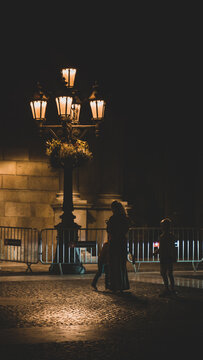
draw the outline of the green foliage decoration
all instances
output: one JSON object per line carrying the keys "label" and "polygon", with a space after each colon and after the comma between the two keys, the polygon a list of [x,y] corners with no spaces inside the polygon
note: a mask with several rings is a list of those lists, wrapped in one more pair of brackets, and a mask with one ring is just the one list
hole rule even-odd
{"label": "green foliage decoration", "polygon": [[51,141],[47,141],[46,144],[46,153],[49,157],[51,165],[56,168],[64,166],[64,162],[67,161],[74,167],[76,167],[82,165],[85,161],[90,160],[93,158],[92,152],[89,150],[89,146],[87,142],[78,139],[73,142],[62,142],[61,140],[57,139],[52,139]]}

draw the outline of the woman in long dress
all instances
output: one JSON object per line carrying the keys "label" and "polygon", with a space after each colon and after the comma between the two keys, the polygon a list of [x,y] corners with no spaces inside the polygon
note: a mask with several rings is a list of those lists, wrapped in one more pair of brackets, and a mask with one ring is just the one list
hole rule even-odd
{"label": "woman in long dress", "polygon": [[113,291],[121,291],[130,289],[127,270],[126,266],[127,256],[127,246],[126,235],[128,231],[129,227],[129,222],[124,209],[121,203],[115,200],[111,205],[111,207],[113,214],[107,222],[107,227],[109,246],[109,266],[110,288]]}

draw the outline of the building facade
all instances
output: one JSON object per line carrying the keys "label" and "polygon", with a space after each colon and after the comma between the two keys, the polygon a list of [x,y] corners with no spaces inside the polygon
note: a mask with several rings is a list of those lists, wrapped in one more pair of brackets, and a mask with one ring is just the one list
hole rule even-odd
{"label": "building facade", "polygon": [[[24,227],[29,228],[36,228],[40,230],[44,228],[52,228],[60,222],[60,215],[62,214],[63,196],[63,169],[53,169],[50,164],[48,158],[41,149],[30,147],[21,147],[5,146],[0,148],[0,226]],[[83,167],[74,169],[73,176],[73,197],[75,221],[84,228],[103,228],[106,226],[105,222],[111,214],[111,204],[113,200],[123,201],[119,193],[120,187],[120,182],[118,168],[110,171],[108,162],[106,162],[107,170],[103,167],[102,171],[106,171],[108,179],[102,187],[101,181],[106,178],[102,177],[97,163],[98,159],[96,159],[91,163],[87,163]],[[122,202],[127,209],[127,202]]]}

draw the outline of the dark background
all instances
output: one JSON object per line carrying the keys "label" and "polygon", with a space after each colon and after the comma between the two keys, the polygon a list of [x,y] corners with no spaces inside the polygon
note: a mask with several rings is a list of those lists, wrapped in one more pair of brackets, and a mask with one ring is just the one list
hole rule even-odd
{"label": "dark background", "polygon": [[[200,181],[202,174],[201,116],[200,105],[200,75],[201,49],[199,38],[201,27],[198,18],[198,9],[182,8],[157,8],[144,5],[142,9],[137,6],[130,7],[126,5],[109,7],[103,3],[92,4],[88,7],[83,4],[61,6],[49,3],[46,8],[38,5],[13,9],[4,14],[7,21],[2,33],[2,72],[4,95],[2,106],[1,135],[1,143],[22,145],[37,141],[38,135],[32,120],[29,104],[36,82],[40,81],[43,86],[51,91],[57,88],[59,79],[59,65],[64,64],[75,65],[78,69],[76,85],[85,97],[89,95],[94,79],[98,81],[107,101],[106,113],[112,138],[112,146],[118,145],[124,179],[123,188],[123,198],[133,205],[132,216],[138,224],[158,225],[161,217],[167,215],[163,207],[158,204],[155,194],[160,183],[160,197],[170,199],[169,215],[173,215],[178,225],[197,226],[198,211],[196,201],[200,187]],[[49,116],[55,116],[56,109],[50,105]]]}

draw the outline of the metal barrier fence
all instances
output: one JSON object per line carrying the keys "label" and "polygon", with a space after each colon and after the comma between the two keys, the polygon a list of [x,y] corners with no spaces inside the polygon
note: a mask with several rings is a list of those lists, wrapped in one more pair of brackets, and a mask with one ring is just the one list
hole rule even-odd
{"label": "metal barrier fence", "polygon": [[0,226],[0,261],[18,262],[27,264],[27,270],[25,271],[31,270],[31,265],[38,263],[39,259],[39,233],[37,229],[16,227],[8,227]]}
{"label": "metal barrier fence", "polygon": [[[159,237],[161,232],[160,228],[144,228],[139,227],[130,229],[128,239],[128,260],[135,265],[135,271],[139,270],[140,264],[143,263],[159,263],[159,255],[153,255],[155,250],[159,245]],[[173,228],[172,231],[176,238],[177,260],[178,263],[191,263],[194,269],[197,270],[198,266],[203,260],[203,229],[189,228]]]}
{"label": "metal barrier fence", "polygon": [[[103,244],[107,239],[107,233],[105,228],[83,229],[79,229],[77,233],[73,230],[67,229],[59,233],[56,229],[50,228],[41,230],[40,233],[37,229],[14,227],[4,227],[0,226],[0,260],[26,263],[28,267],[26,271],[31,270],[31,264],[35,264],[40,261],[43,264],[72,264],[76,263],[89,264],[97,264],[100,251]],[[135,271],[139,270],[140,264],[145,263],[159,263],[159,255],[154,255],[154,251],[159,244],[160,228],[136,227],[129,230],[127,241],[128,255],[128,261],[134,265]],[[198,266],[203,260],[203,229],[189,228],[174,228],[173,232],[176,238],[177,256],[177,262],[182,263],[191,263],[194,269],[197,270]]]}
{"label": "metal barrier fence", "polygon": [[[45,264],[72,263],[81,262],[84,264],[96,264],[98,261],[98,255],[102,246],[103,242],[107,240],[107,233],[105,228],[97,228],[93,229],[80,229],[78,232],[78,238],[73,238],[72,246],[67,246],[67,239],[71,244],[70,233],[65,232],[59,237],[56,229],[44,229],[41,231],[40,252],[40,261]],[[155,250],[159,245],[159,237],[161,232],[160,228],[138,227],[129,229],[127,242],[128,256],[128,261],[133,263],[135,271],[139,270],[141,263],[159,263],[159,255],[153,255]],[[173,232],[177,240],[176,242],[177,252],[177,262],[182,263],[191,263],[194,269],[197,270],[199,263],[203,261],[203,229],[189,228],[174,228]]]}
{"label": "metal barrier fence", "polygon": [[86,264],[97,264],[98,260],[98,254],[102,246],[103,242],[107,240],[107,234],[106,229],[101,228],[87,229],[79,229],[77,233],[69,229],[62,231],[59,236],[57,229],[50,228],[41,230],[40,243],[40,259],[41,263],[46,264],[73,264],[79,262]]}

